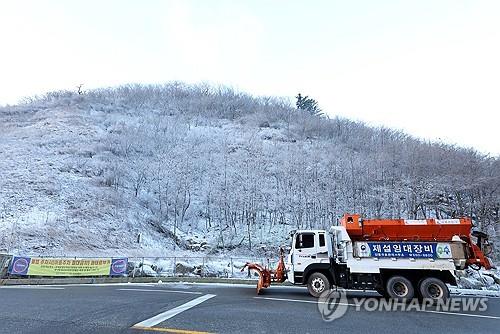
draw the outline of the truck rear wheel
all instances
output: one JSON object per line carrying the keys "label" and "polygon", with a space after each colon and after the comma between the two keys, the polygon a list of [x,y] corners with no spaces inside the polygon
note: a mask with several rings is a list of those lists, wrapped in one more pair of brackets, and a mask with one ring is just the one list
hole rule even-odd
{"label": "truck rear wheel", "polygon": [[317,298],[324,292],[329,290],[330,288],[330,283],[326,276],[321,273],[318,272],[311,274],[309,278],[307,283],[307,287],[309,292],[312,296]]}
{"label": "truck rear wheel", "polygon": [[386,282],[386,292],[389,297],[399,300],[411,300],[414,296],[414,288],[411,282],[406,278],[402,276],[393,276]]}
{"label": "truck rear wheel", "polygon": [[432,299],[436,301],[441,299],[446,300],[449,296],[449,290],[445,283],[439,279],[432,277],[428,277],[420,282],[419,287],[420,294],[423,298],[427,298]]}

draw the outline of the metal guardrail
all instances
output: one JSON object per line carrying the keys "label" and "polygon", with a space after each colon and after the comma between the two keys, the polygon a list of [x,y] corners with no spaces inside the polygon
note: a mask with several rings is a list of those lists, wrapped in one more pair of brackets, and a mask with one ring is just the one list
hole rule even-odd
{"label": "metal guardrail", "polygon": [[223,278],[247,278],[251,277],[250,271],[240,272],[246,262],[255,262],[274,267],[277,261],[273,261],[263,258],[222,257],[212,257],[208,256],[204,257],[184,257],[141,257],[129,258],[129,268],[128,275],[132,277],[172,277],[193,276]]}
{"label": "metal guardrail", "polygon": [[[127,277],[200,277],[223,278],[251,278],[253,274],[248,271],[240,272],[246,262],[256,262],[274,268],[278,261],[264,258],[205,256],[201,257],[173,256],[171,257],[128,257]],[[14,278],[14,276],[9,275],[7,271],[12,255],[0,255],[0,278]],[[83,259],[87,258],[98,259],[102,257],[66,257],[32,256],[36,257],[66,259]]]}
{"label": "metal guardrail", "polygon": [[0,254],[0,278],[6,277],[7,276],[8,268],[12,256],[7,254]]}

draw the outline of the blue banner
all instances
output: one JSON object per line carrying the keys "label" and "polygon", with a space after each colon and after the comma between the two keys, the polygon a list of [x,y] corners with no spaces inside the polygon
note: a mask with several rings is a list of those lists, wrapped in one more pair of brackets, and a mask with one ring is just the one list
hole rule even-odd
{"label": "blue banner", "polygon": [[128,258],[113,258],[111,263],[110,272],[110,276],[122,276],[127,274]]}
{"label": "blue banner", "polygon": [[[406,242],[402,243],[398,242],[368,242],[369,248],[370,248],[371,256],[376,257],[385,257],[418,258],[434,258],[438,257],[436,253],[437,247],[437,243],[413,243]],[[451,254],[451,249],[445,250]]]}
{"label": "blue banner", "polygon": [[29,267],[31,260],[29,257],[13,257],[13,258],[8,269],[9,274],[20,275],[27,275]]}

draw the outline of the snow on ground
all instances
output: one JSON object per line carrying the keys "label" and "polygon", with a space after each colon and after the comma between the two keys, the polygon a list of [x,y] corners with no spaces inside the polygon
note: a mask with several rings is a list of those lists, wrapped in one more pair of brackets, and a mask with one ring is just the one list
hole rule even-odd
{"label": "snow on ground", "polygon": [[482,269],[478,271],[470,269],[465,270],[457,272],[458,279],[457,283],[458,283],[459,288],[463,289],[482,290],[496,291],[500,293],[500,272],[498,269],[486,270]]}
{"label": "snow on ground", "polygon": [[453,288],[454,287],[450,288],[450,293],[454,295],[465,296],[469,296],[488,297],[499,297],[500,299],[500,291],[493,290],[473,289],[469,289]]}
{"label": "snow on ground", "polygon": [[[274,114],[266,109],[264,122],[257,121],[260,116],[250,113],[241,119],[200,117],[199,104],[180,114],[175,103],[164,108],[136,107],[137,101],[127,106],[118,98],[112,100],[89,99],[86,103],[80,96],[41,103],[0,109],[0,251],[16,255],[90,257],[129,257],[133,275],[197,275],[227,277],[239,277],[239,270],[246,261],[265,263],[267,256],[276,261],[278,246],[288,242],[288,232],[299,224],[305,228],[331,226],[333,214],[318,216],[320,206],[333,205],[332,213],[340,214],[352,207],[347,199],[352,182],[347,177],[353,169],[360,175],[365,175],[364,165],[373,166],[380,163],[365,163],[374,157],[385,156],[369,143],[378,141],[377,132],[339,119],[330,138],[316,141],[315,119],[280,124],[284,119],[267,119]],[[499,290],[498,271],[468,271],[459,280],[460,288]],[[401,155],[411,146],[407,139],[399,144],[396,140],[387,144],[391,151],[399,146]],[[180,218],[186,193],[189,189],[189,210]],[[450,154],[450,161],[466,159],[464,151],[456,156]],[[434,161],[431,155],[418,156],[418,162]],[[381,197],[378,191],[365,196],[378,202]],[[140,176],[142,171],[148,175],[147,190]],[[367,137],[346,136],[354,130]],[[248,203],[260,204],[258,209],[248,210]],[[336,199],[328,203],[311,201],[326,198]],[[371,191],[373,183],[358,184]],[[225,110],[237,112],[230,104]],[[388,140],[381,131],[381,142]],[[161,102],[175,99],[172,95]],[[305,192],[295,196],[301,188]],[[310,196],[308,203],[302,196]],[[429,172],[434,168],[421,168]]]}
{"label": "snow on ground", "polygon": [[[154,200],[151,194],[139,191],[138,195],[134,195],[132,184],[124,183],[126,176],[120,174],[123,169],[116,157],[118,151],[127,150],[136,138],[126,138],[116,135],[124,132],[133,133],[132,125],[139,127],[136,118],[131,117],[118,106],[104,112],[105,105],[96,105],[83,109],[72,103],[65,106],[38,108],[31,106],[16,107],[12,113],[0,114],[0,224],[0,252],[9,252],[17,255],[70,256],[176,256],[205,254],[221,244],[221,233],[214,227],[206,228],[204,220],[194,215],[195,209],[202,206],[193,194],[189,218],[182,228],[174,228],[171,223],[159,225],[151,204]],[[229,138],[232,149],[240,149],[254,134],[232,122],[221,121],[211,125],[200,125],[191,128],[187,136],[194,142],[218,142]],[[271,245],[280,244],[287,235],[289,227],[280,224],[268,227],[252,226],[253,246],[250,250],[246,242],[234,252],[242,255],[260,253]],[[241,237],[231,238],[222,241],[230,253],[241,242]],[[279,130],[269,130],[269,136],[276,136]],[[178,125],[174,123],[172,131],[182,131]]]}

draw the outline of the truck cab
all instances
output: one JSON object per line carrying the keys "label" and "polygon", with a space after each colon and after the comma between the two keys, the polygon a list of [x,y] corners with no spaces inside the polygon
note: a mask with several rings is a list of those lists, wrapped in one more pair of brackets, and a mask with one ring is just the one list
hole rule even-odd
{"label": "truck cab", "polygon": [[304,280],[309,272],[320,269],[326,269],[330,268],[330,263],[332,256],[332,245],[331,238],[327,231],[323,230],[296,230],[291,235],[291,241],[290,252],[287,259],[286,267],[289,281],[294,284],[306,284]]}

